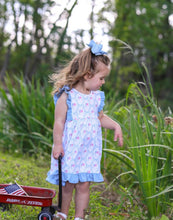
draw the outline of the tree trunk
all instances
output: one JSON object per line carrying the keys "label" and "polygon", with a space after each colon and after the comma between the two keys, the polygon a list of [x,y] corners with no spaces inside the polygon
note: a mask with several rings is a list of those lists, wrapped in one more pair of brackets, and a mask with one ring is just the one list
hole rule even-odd
{"label": "tree trunk", "polygon": [[4,78],[9,62],[11,53],[11,43],[8,47],[5,57],[5,59],[3,65],[3,66],[0,72],[0,77],[3,82]]}

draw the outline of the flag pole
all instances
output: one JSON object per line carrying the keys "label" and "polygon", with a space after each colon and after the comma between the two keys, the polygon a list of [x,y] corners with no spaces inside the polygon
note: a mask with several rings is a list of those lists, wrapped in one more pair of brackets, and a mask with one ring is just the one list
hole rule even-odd
{"label": "flag pole", "polygon": [[25,192],[26,196],[29,196],[23,188],[15,181],[15,182],[20,188],[22,190]]}

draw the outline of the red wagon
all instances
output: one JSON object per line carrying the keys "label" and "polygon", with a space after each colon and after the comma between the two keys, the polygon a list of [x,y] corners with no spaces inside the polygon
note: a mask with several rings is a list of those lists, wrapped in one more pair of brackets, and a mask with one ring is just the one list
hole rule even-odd
{"label": "red wagon", "polygon": [[[55,213],[55,209],[53,205],[52,204],[52,200],[55,196],[56,195],[56,191],[51,189],[35,187],[25,186],[21,186],[23,189],[27,194],[27,196],[25,195],[16,195],[4,194],[0,194],[0,203],[4,204],[13,204],[22,205],[33,206],[37,206],[42,208],[41,211],[38,216],[38,220],[53,220],[53,214]],[[0,184],[0,188],[2,188],[7,186],[10,184]]]}

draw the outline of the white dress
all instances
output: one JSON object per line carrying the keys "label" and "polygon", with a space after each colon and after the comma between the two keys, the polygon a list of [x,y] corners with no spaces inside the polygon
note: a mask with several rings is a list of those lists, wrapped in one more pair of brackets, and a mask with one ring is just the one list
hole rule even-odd
{"label": "white dress", "polygon": [[[100,164],[102,152],[102,132],[100,122],[98,118],[99,112],[103,109],[105,96],[103,91],[93,91],[89,94],[84,94],[79,92],[74,88],[70,90],[68,86],[64,86],[54,97],[55,106],[58,99],[63,92],[66,92],[68,96],[67,101],[68,110],[63,135],[63,146],[65,154],[62,160],[62,185],[65,185],[66,181],[73,183],[84,182],[88,181],[97,182],[103,182],[103,177],[100,171]],[[58,169],[58,160],[54,159],[51,154],[51,168],[47,175],[47,181],[53,184],[59,184]]]}

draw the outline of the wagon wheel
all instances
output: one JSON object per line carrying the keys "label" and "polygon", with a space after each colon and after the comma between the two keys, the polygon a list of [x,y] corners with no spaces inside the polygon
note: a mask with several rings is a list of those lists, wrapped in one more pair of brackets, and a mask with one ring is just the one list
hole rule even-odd
{"label": "wagon wheel", "polygon": [[38,216],[38,220],[53,220],[53,217],[51,213],[47,211],[41,211]]}
{"label": "wagon wheel", "polygon": [[57,210],[57,205],[52,205],[48,207],[42,207],[41,210],[43,212],[47,212],[45,213],[50,212],[53,216]]}
{"label": "wagon wheel", "polygon": [[57,205],[53,205],[49,207],[49,210],[52,214],[53,216],[57,210],[58,206],[57,208]]}

